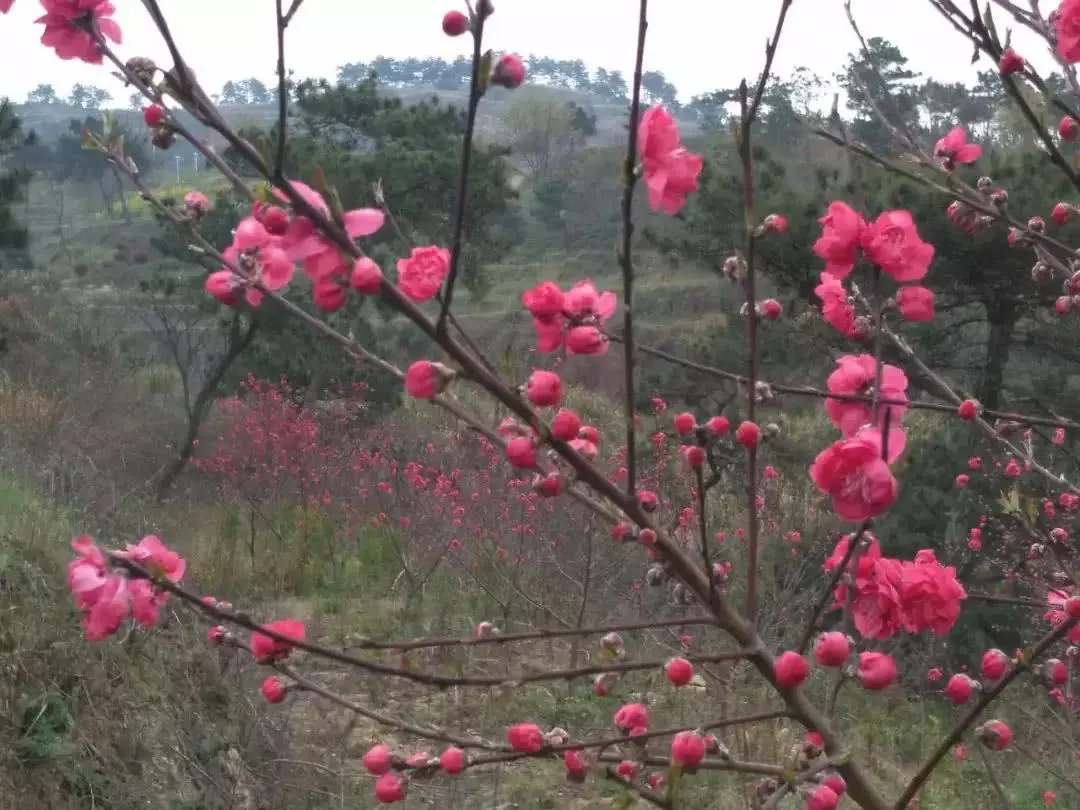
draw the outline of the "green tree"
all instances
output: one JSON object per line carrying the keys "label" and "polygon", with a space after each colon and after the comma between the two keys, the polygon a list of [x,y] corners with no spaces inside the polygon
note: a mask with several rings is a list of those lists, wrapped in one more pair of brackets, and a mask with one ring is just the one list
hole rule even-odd
{"label": "green tree", "polygon": [[[18,220],[15,210],[16,204],[24,200],[32,173],[17,159],[19,151],[33,146],[36,140],[32,134],[28,136],[24,134],[20,120],[9,101],[5,99],[0,102],[0,269],[29,266],[30,260],[28,251],[29,233],[24,223]],[[16,158],[9,163],[8,156]]]}
{"label": "green tree", "polygon": [[39,84],[36,88],[28,93],[26,104],[54,104],[61,103],[53,85],[49,84]]}
{"label": "green tree", "polygon": [[595,117],[576,104],[562,102],[542,88],[531,88],[516,92],[513,99],[500,113],[500,129],[505,135],[512,155],[525,165],[536,182],[541,183],[548,181],[552,175],[560,173],[576,151],[583,147],[588,134],[595,134]]}
{"label": "green tree", "polygon": [[917,85],[919,75],[908,68],[908,60],[897,46],[880,37],[873,37],[868,40],[866,53],[851,54],[843,71],[836,77],[848,96],[848,105],[855,115],[851,128],[853,137],[882,152],[894,152],[897,145],[889,130],[879,117],[879,113],[890,124],[901,129],[916,130],[918,125],[919,89]]}
{"label": "green tree", "polygon": [[[463,111],[433,99],[410,105],[379,94],[373,80],[352,86],[306,81],[297,86],[298,134],[289,141],[288,168],[291,176],[311,179],[319,167],[336,187],[346,208],[376,205],[374,189],[378,182],[405,237],[413,244],[450,243],[458,193],[461,140],[466,125]],[[498,258],[520,239],[520,218],[514,203],[516,195],[510,184],[506,147],[482,143],[475,146],[469,181],[470,204],[465,210],[464,233],[466,247],[462,270],[464,283],[477,293],[483,288],[482,265]],[[381,265],[392,268],[394,258],[408,249],[391,227],[384,228],[373,241]]]}

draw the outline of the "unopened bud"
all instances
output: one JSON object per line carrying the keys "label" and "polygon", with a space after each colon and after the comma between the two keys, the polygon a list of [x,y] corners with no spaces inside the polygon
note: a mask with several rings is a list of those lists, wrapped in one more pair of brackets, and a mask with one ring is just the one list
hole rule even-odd
{"label": "unopened bud", "polygon": [[646,583],[651,586],[656,587],[661,585],[665,582],[666,574],[662,566],[657,565],[653,565],[646,571]]}
{"label": "unopened bud", "polygon": [[680,605],[687,606],[693,604],[694,600],[694,594],[683,583],[676,583],[672,590],[672,595],[675,602]]}
{"label": "unopened bud", "polygon": [[569,740],[570,736],[568,731],[560,727],[555,727],[545,734],[545,740],[549,746],[558,746],[565,745]]}
{"label": "unopened bud", "polygon": [[738,256],[733,255],[725,259],[723,265],[723,272],[726,277],[734,281],[742,282],[747,278],[747,267],[745,262]]}
{"label": "unopened bud", "polygon": [[1008,202],[1009,196],[1008,192],[1003,188],[995,188],[990,194],[991,201],[996,205],[1001,206]]}
{"label": "unopened bud", "polygon": [[1040,216],[1034,216],[1029,219],[1027,224],[1029,229],[1037,233],[1041,233],[1045,231],[1045,221]]}
{"label": "unopened bud", "polygon": [[1040,261],[1035,264],[1032,268],[1031,274],[1033,282],[1038,283],[1044,283],[1053,279],[1053,274],[1052,269],[1045,263]]}
{"label": "unopened bud", "polygon": [[600,643],[602,648],[606,651],[617,656],[624,652],[624,643],[622,638],[617,632],[611,632],[604,635],[601,639]]}
{"label": "unopened bud", "polygon": [[490,84],[504,87],[508,89],[514,89],[520,86],[525,78],[525,69],[524,64],[520,57],[515,54],[508,53],[501,55],[492,70],[490,78]]}
{"label": "unopened bud", "polygon": [[977,188],[981,191],[989,191],[993,186],[993,180],[988,176],[980,176],[977,181]]}
{"label": "unopened bud", "polygon": [[168,150],[175,144],[176,138],[175,132],[169,126],[163,126],[154,130],[151,138],[151,142],[155,148],[163,150]]}
{"label": "unopened bud", "polygon": [[781,430],[780,426],[776,423],[769,422],[763,427],[763,434],[764,438],[769,439],[775,438],[780,434]]}
{"label": "unopened bud", "polygon": [[125,63],[125,67],[141,82],[146,85],[152,85],[156,69],[156,65],[152,59],[145,57],[132,57]]}

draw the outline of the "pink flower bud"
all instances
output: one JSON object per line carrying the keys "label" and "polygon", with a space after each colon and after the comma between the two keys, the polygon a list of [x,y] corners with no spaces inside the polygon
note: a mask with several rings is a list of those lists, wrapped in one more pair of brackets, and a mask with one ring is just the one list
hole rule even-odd
{"label": "pink flower bud", "polygon": [[501,55],[492,70],[490,80],[491,84],[500,86],[510,89],[515,89],[523,83],[525,76],[525,69],[522,59],[516,54],[509,53]]}
{"label": "pink flower bud", "polygon": [[774,677],[779,687],[786,689],[792,689],[798,687],[808,678],[810,671],[810,666],[806,659],[798,653],[793,651],[785,651],[776,658],[773,667]]}
{"label": "pink flower bud", "polygon": [[469,21],[467,16],[459,10],[452,10],[445,13],[442,20],[442,30],[447,36],[456,37],[465,33],[469,28]]}

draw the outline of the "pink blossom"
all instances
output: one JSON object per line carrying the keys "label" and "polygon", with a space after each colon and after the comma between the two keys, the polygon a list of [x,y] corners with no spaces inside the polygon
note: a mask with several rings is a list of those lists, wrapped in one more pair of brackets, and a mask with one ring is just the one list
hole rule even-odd
{"label": "pink blossom", "polygon": [[611,291],[600,292],[591,280],[580,280],[568,291],[563,295],[563,308],[566,315],[574,320],[581,321],[588,319],[596,319],[602,321],[608,320],[613,314],[617,305],[617,295]]}
{"label": "pink blossom", "polygon": [[583,325],[571,328],[566,334],[565,343],[568,354],[593,355],[602,355],[607,352],[609,345],[608,338],[598,327],[591,325]]}
{"label": "pink blossom", "polygon": [[93,605],[105,584],[108,571],[107,559],[103,551],[95,545],[91,537],[84,535],[73,540],[71,545],[77,556],[68,566],[68,589],[72,594],[79,609],[84,610]]}
{"label": "pink blossom", "polygon": [[902,316],[913,321],[931,321],[934,317],[934,297],[932,291],[922,285],[905,285],[898,290],[896,298],[897,308]]}
{"label": "pink blossom", "polygon": [[823,232],[813,246],[813,251],[827,262],[824,272],[841,281],[851,273],[857,259],[860,240],[866,224],[862,215],[843,202],[834,200],[828,207],[827,214],[819,219]]}
{"label": "pink blossom", "polygon": [[[76,24],[88,15],[92,16],[95,24],[102,37],[118,44],[122,42],[122,33],[120,27],[112,18],[116,8],[107,0],[39,0],[46,13],[35,21],[46,26],[41,38],[41,44],[54,50],[59,58],[65,60],[77,59],[92,64],[102,64],[103,56],[92,35]],[[0,9],[6,12],[12,6],[9,1],[6,8]]]}
{"label": "pink blossom", "polygon": [[888,441],[888,459],[882,459],[882,434],[878,428],[866,428],[849,438],[841,439],[818,454],[810,469],[810,476],[821,492],[830,496],[837,515],[848,521],[861,522],[881,514],[891,506],[897,495],[898,485],[888,465],[903,452],[906,438],[901,429],[890,430]]}
{"label": "pink blossom", "polygon": [[[260,663],[266,663],[283,660],[290,654],[294,645],[287,641],[280,641],[257,631],[252,633],[250,646],[253,657]],[[290,618],[267,623],[263,628],[294,641],[305,641],[305,624],[299,620]]]}
{"label": "pink blossom", "polygon": [[911,213],[905,210],[884,211],[862,232],[860,243],[867,258],[897,282],[918,282],[925,276],[934,255],[934,247],[923,241],[918,234]]}
{"label": "pink blossom", "polygon": [[850,303],[847,292],[839,278],[827,272],[822,272],[820,276],[820,283],[815,289],[815,293],[822,303],[822,313],[825,320],[838,331],[849,339],[854,339],[856,335],[855,324],[855,310],[854,305]]}
{"label": "pink blossom", "polygon": [[919,552],[913,562],[903,564],[900,595],[903,607],[903,625],[908,632],[916,633],[925,630],[931,630],[935,635],[944,636],[951,630],[959,615],[962,601],[968,595],[958,580],[955,567],[942,565],[931,550],[925,549]]}
{"label": "pink blossom", "polygon": [[686,150],[682,145],[675,119],[665,107],[658,105],[646,111],[642,116],[638,129],[638,150],[642,160],[642,171],[651,209],[675,215],[682,208],[688,195],[697,189],[697,181],[703,165],[701,157]]}
{"label": "pink blossom", "polygon": [[407,298],[418,303],[429,300],[437,294],[449,272],[451,257],[449,250],[435,246],[415,247],[409,257],[396,261],[399,276],[398,287]]}
{"label": "pink blossom", "polygon": [[560,316],[559,320],[541,320],[534,317],[533,324],[537,339],[536,349],[540,352],[547,353],[558,350],[563,344],[563,329],[564,325]]}
{"label": "pink blossom", "polygon": [[901,587],[904,564],[898,560],[882,557],[873,561],[869,576],[857,582],[852,607],[856,629],[866,638],[887,639],[898,633],[902,623]]}
{"label": "pink blossom", "polygon": [[[857,395],[868,396],[872,393],[877,377],[877,362],[871,354],[845,355],[837,359],[837,367],[826,380],[829,393],[851,396]],[[873,411],[871,402],[844,400],[829,398],[824,404],[830,419],[846,438],[853,436],[863,427],[873,422]],[[907,403],[908,380],[902,369],[885,363],[881,370],[880,398]],[[907,410],[906,405],[878,405],[878,423],[884,424],[887,413],[890,427],[898,427]]]}
{"label": "pink blossom", "polygon": [[127,578],[118,573],[107,574],[103,587],[95,595],[94,600],[83,612],[84,635],[89,640],[102,640],[116,632],[128,614],[130,605],[130,597]]}
{"label": "pink blossom", "polygon": [[1053,21],[1056,34],[1056,53],[1063,60],[1070,63],[1080,62],[1080,0],[1063,0],[1057,9]]}
{"label": "pink blossom", "polygon": [[175,583],[182,579],[186,570],[186,561],[177,553],[167,548],[158,536],[149,535],[142,538],[137,545],[128,544],[125,550],[114,552],[117,557],[125,558],[147,569],[153,576],[165,578]]}
{"label": "pink blossom", "polygon": [[935,156],[942,159],[946,163],[946,167],[951,169],[953,164],[972,164],[981,156],[981,146],[967,142],[966,132],[963,126],[957,126],[951,130],[935,144]]}
{"label": "pink blossom", "polygon": [[552,281],[542,281],[532,288],[525,291],[522,295],[522,303],[535,319],[546,321],[558,318],[562,315],[565,307],[565,296],[558,284]]}

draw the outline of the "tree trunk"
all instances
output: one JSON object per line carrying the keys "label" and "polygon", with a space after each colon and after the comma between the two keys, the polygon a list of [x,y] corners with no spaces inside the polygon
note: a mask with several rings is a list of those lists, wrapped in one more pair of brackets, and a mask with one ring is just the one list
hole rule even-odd
{"label": "tree trunk", "polygon": [[989,409],[999,408],[1005,372],[1018,317],[1017,309],[1013,300],[997,300],[985,303],[989,327],[985,359],[982,376],[977,389],[976,395],[981,405]]}
{"label": "tree trunk", "polygon": [[231,327],[226,349],[214,365],[199,391],[189,411],[187,431],[175,457],[162,472],[155,488],[156,499],[160,501],[164,499],[192,457],[202,424],[206,417],[222,382],[230,367],[251,343],[258,329],[258,321],[252,321],[246,330],[241,329],[239,316],[236,316]]}

